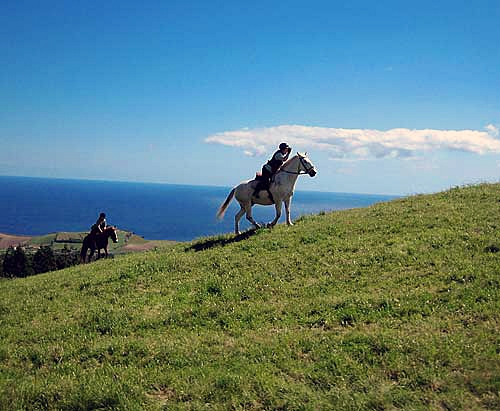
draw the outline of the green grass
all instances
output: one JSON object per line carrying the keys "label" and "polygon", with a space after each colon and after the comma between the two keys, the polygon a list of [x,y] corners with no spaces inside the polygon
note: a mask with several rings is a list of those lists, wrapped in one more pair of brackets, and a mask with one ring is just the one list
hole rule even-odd
{"label": "green grass", "polygon": [[41,236],[37,236],[30,239],[27,244],[29,245],[36,246],[48,246],[53,244],[57,236],[57,233],[52,233],[45,235]]}
{"label": "green grass", "polygon": [[500,185],[483,185],[454,189],[434,195],[416,196],[366,208],[302,217],[293,227],[279,226],[272,230],[261,230],[235,239],[232,235],[209,238],[24,279],[0,281],[0,409],[50,409],[73,410],[113,409],[134,410],[258,409],[307,410],[495,410],[500,408]]}

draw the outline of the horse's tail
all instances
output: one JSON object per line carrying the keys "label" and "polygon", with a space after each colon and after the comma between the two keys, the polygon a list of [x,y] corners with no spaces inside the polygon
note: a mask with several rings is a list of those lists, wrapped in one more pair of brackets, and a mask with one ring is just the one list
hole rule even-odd
{"label": "horse's tail", "polygon": [[85,263],[85,261],[88,249],[88,236],[86,236],[83,241],[82,244],[82,246],[80,254],[80,261],[81,263]]}
{"label": "horse's tail", "polygon": [[225,201],[220,207],[217,212],[216,216],[218,220],[222,220],[225,214],[227,208],[229,204],[233,198],[236,190],[236,188],[233,188],[231,192],[229,194]]}

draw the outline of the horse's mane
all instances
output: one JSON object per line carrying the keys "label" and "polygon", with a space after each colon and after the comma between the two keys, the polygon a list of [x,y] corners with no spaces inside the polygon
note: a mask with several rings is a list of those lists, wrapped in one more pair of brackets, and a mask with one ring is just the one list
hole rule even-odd
{"label": "horse's mane", "polygon": [[279,169],[281,169],[287,165],[288,163],[292,162],[295,158],[306,157],[306,153],[301,153],[297,152],[296,155],[295,155],[291,157],[285,162],[281,165]]}

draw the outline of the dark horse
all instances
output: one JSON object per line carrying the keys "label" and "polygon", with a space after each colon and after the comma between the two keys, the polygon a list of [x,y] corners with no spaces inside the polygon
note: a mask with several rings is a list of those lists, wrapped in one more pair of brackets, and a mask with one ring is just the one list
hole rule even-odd
{"label": "dark horse", "polygon": [[87,261],[90,262],[93,255],[97,248],[98,258],[102,257],[99,250],[104,249],[105,257],[108,258],[108,241],[110,237],[114,243],[118,243],[117,228],[113,226],[107,226],[103,232],[95,235],[95,243],[92,239],[90,234],[84,238],[80,254],[80,263],[86,263],[87,252],[90,248],[90,254],[88,257]]}

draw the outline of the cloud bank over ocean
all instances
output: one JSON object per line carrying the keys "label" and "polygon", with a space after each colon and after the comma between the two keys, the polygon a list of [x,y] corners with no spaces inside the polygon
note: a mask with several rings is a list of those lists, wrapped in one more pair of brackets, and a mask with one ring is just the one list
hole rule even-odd
{"label": "cloud bank over ocean", "polygon": [[441,150],[468,152],[481,155],[485,154],[500,153],[499,128],[491,124],[486,126],[484,130],[448,130],[395,128],[386,131],[371,129],[353,129],[318,127],[295,125],[282,125],[273,127],[235,130],[217,133],[206,138],[205,142],[240,148],[246,155],[253,156],[266,154],[271,151],[282,141],[287,141],[294,149],[327,151],[331,159],[351,159],[358,160],[374,158],[410,158],[426,152]]}

